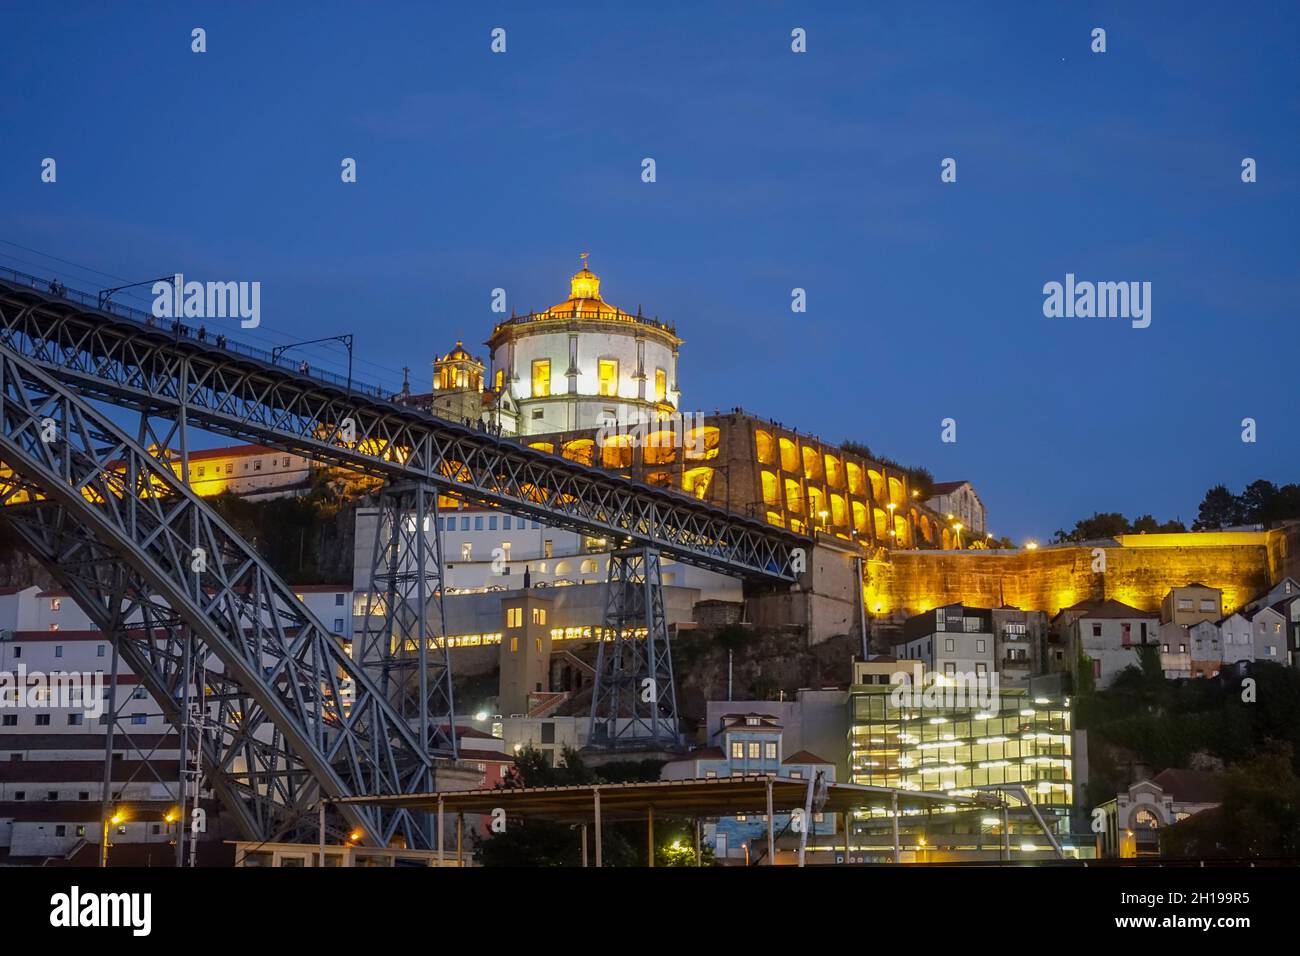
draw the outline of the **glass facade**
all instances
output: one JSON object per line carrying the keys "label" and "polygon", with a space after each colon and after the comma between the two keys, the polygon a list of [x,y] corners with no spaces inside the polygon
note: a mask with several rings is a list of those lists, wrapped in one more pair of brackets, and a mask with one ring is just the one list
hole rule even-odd
{"label": "glass facade", "polygon": [[[1067,821],[1073,800],[1071,714],[1068,700],[1033,697],[1019,689],[984,690],[977,694],[953,694],[954,688],[930,688],[910,695],[911,686],[857,685],[851,695],[850,770],[852,783],[959,795],[966,789],[998,784],[1021,784],[1041,810],[1057,811]],[[967,707],[962,698],[976,698]]]}

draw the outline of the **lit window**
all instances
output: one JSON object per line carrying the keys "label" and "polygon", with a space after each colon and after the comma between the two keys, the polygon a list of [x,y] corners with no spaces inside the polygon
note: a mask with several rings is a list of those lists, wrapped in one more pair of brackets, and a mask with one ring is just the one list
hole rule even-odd
{"label": "lit window", "polygon": [[532,610],[532,623],[536,624],[545,625],[546,623],[546,610],[535,606]]}
{"label": "lit window", "polygon": [[522,607],[507,608],[507,628],[516,628],[521,627],[523,622],[522,613]]}
{"label": "lit window", "polygon": [[774,760],[777,758],[777,744],[774,742],[768,742],[764,744],[765,752],[765,759]]}
{"label": "lit window", "polygon": [[656,400],[660,402],[665,402],[667,393],[666,378],[666,373],[664,369],[660,368],[655,370],[655,392]]}
{"label": "lit window", "polygon": [[545,359],[532,361],[532,397],[548,397],[550,393],[550,361]]}
{"label": "lit window", "polygon": [[744,745],[740,742],[731,742],[731,757],[734,759],[742,759],[744,755]]}
{"label": "lit window", "polygon": [[603,396],[616,396],[618,392],[618,360],[602,359],[598,361],[599,379],[599,394]]}
{"label": "lit window", "polygon": [[759,742],[750,742],[748,745],[747,752],[750,759],[758,759],[760,756],[760,746]]}

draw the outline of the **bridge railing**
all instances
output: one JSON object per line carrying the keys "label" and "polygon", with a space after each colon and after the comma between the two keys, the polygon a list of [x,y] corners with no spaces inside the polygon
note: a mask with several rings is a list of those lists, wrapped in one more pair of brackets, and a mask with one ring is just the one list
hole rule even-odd
{"label": "bridge railing", "polygon": [[325,383],[348,389],[352,392],[391,401],[397,392],[335,373],[308,367],[304,371],[302,363],[248,344],[232,340],[223,333],[224,341],[218,346],[216,335],[210,331],[204,339],[200,339],[195,328],[178,319],[166,320],[160,319],[145,311],[110,300],[102,302],[99,295],[69,288],[60,283],[56,287],[53,281],[1,266],[0,275],[9,281],[29,287],[42,293],[80,304],[156,331],[171,332],[176,338],[191,341],[290,370]]}

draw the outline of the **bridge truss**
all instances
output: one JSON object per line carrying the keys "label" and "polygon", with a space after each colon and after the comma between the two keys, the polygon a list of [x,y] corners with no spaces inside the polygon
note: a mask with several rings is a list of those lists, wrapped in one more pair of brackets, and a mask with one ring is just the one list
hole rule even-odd
{"label": "bridge truss", "polygon": [[[201,698],[219,731],[202,736],[207,779],[248,839],[271,840],[292,834],[321,797],[426,791],[432,778],[430,756],[367,673],[259,557],[172,472],[100,412],[26,359],[0,348],[0,457],[7,467],[0,482],[0,516],[104,632],[113,635],[123,657],[177,728],[184,724],[183,701]],[[345,821],[382,846],[400,834],[411,846],[428,845],[413,816],[348,806]],[[189,687],[185,670],[187,630],[206,669],[205,687]],[[353,688],[350,705],[344,706],[343,685]]]}
{"label": "bridge truss", "polygon": [[[436,518],[439,493],[614,542],[643,556],[643,565],[610,559],[611,591],[623,604],[606,612],[629,626],[634,611],[657,634],[663,623],[658,554],[731,575],[775,583],[794,582],[796,556],[809,540],[664,489],[652,488],[397,403],[384,391],[324,373],[309,374],[238,343],[204,341],[156,326],[149,316],[64,289],[48,295],[34,276],[0,274],[0,368],[3,372],[3,477],[0,515],[116,644],[175,726],[187,729],[184,705],[197,691],[187,672],[183,633],[188,628],[207,673],[203,698],[216,715],[203,746],[209,782],[251,839],[269,839],[292,831],[319,797],[431,789],[434,757],[456,753],[446,649],[429,630],[430,609],[441,624],[441,544]],[[391,486],[382,497],[366,618],[355,662],[258,557],[175,476],[170,465],[152,458],[179,444],[182,476],[186,475],[188,426],[267,445],[385,479]],[[621,743],[649,729],[658,742],[677,718],[666,629],[648,653],[621,642],[604,685],[602,717],[616,717],[621,700],[631,706]],[[400,835],[410,846],[429,845],[429,827],[404,812],[380,816],[349,805],[347,822],[382,844]],[[607,691],[651,677],[657,707],[641,715],[628,694]],[[138,416],[136,439],[128,438],[86,399],[109,404]],[[199,548],[209,557],[206,571],[186,571],[186,556]],[[35,425],[54,420],[60,440],[42,443]]]}

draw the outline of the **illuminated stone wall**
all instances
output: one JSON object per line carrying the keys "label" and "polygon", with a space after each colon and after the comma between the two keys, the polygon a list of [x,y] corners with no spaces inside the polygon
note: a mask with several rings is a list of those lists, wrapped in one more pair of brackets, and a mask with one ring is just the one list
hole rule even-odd
{"label": "illuminated stone wall", "polygon": [[528,436],[530,447],[614,472],[650,485],[681,491],[729,511],[750,516],[803,535],[815,532],[850,543],[891,548],[951,547],[956,539],[941,516],[921,502],[901,470],[848,453],[839,447],[741,412],[704,416],[702,424],[693,417],[643,427],[637,434],[610,436],[591,429]]}
{"label": "illuminated stone wall", "polygon": [[1298,525],[1272,532],[1168,535],[1147,535],[1139,542],[1126,535],[1120,546],[1104,548],[1105,571],[1093,572],[1094,552],[1090,546],[1042,548],[1034,551],[936,552],[912,551],[880,552],[867,561],[865,593],[869,611],[881,616],[918,613],[939,605],[960,601],[974,606],[995,607],[1005,604],[1052,613],[1085,599],[1115,599],[1144,610],[1159,611],[1161,601],[1170,588],[1197,581],[1223,590],[1225,614],[1237,609],[1287,574],[1295,574]]}

